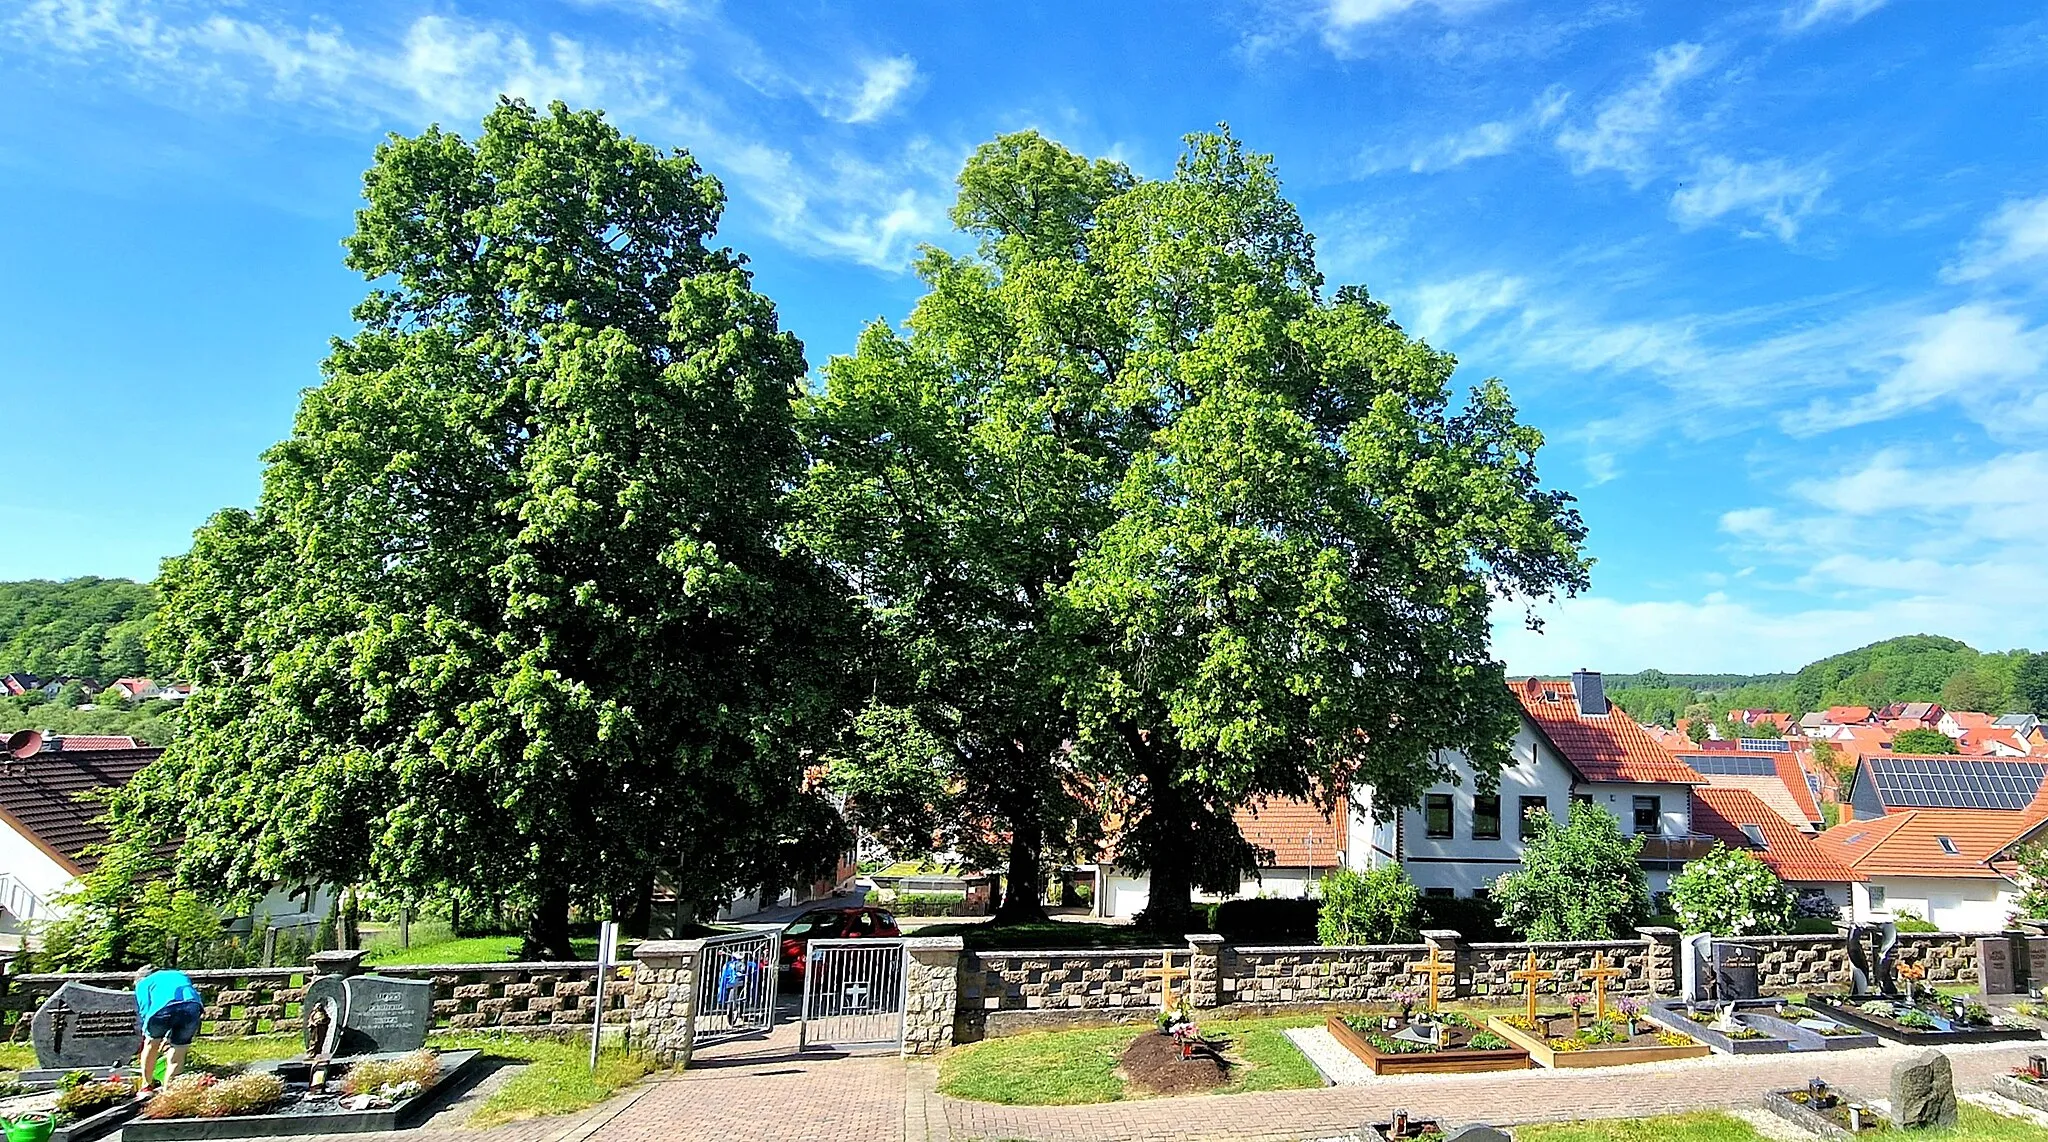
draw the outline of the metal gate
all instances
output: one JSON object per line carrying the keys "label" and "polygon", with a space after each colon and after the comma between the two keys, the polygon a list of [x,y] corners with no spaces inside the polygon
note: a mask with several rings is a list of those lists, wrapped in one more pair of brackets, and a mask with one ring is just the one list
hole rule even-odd
{"label": "metal gate", "polygon": [[772,1028],[776,1007],[779,932],[743,933],[707,939],[699,950],[696,968],[696,996],[694,1042],[698,1044],[766,1033]]}
{"label": "metal gate", "polygon": [[843,1047],[898,1046],[903,1042],[907,955],[901,939],[819,939],[810,941],[803,977],[802,1021],[799,1039],[800,1047],[828,1045]]}

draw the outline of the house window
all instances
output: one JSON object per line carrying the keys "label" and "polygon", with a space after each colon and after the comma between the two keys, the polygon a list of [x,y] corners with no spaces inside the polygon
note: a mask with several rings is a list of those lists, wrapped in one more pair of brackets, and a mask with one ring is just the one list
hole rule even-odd
{"label": "house window", "polygon": [[1520,809],[1518,839],[1526,841],[1533,837],[1535,829],[1531,819],[1533,815],[1539,812],[1547,814],[1548,810],[1547,797],[1525,797],[1520,798]]}
{"label": "house window", "polygon": [[1738,826],[1740,830],[1747,840],[1751,848],[1758,850],[1768,850],[1768,843],[1759,826],[1755,824],[1743,824]]}
{"label": "house window", "polygon": [[1952,856],[1960,855],[1959,850],[1952,838],[1945,835],[1938,835],[1936,839],[1945,854]]}
{"label": "house window", "polygon": [[1453,798],[1447,794],[1428,794],[1425,798],[1425,834],[1427,838],[1448,839],[1453,837]]}
{"label": "house window", "polygon": [[1635,796],[1633,800],[1634,822],[1634,830],[1637,834],[1656,835],[1661,834],[1661,798],[1654,796]]}
{"label": "house window", "polygon": [[1501,820],[1500,816],[1501,800],[1498,795],[1475,795],[1473,815],[1472,836],[1476,839],[1499,839],[1501,835]]}
{"label": "house window", "polygon": [[1886,905],[1886,890],[1884,886],[1873,884],[1868,886],[1868,894],[1869,908],[1874,911],[1884,909]]}
{"label": "house window", "polygon": [[1570,795],[1571,803],[1575,805],[1583,804],[1587,805],[1591,805],[1595,803],[1595,797],[1590,793],[1576,792]]}

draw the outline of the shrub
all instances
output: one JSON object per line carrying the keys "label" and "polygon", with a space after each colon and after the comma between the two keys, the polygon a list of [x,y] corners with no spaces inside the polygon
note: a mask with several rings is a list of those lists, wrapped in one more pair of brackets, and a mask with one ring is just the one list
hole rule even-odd
{"label": "shrub", "polygon": [[1458,932],[1468,942],[1511,941],[1515,934],[1503,926],[1499,907],[1488,897],[1456,897],[1423,895],[1419,900],[1420,919],[1418,927],[1422,929],[1446,929]]}
{"label": "shrub", "polygon": [[1312,939],[1317,933],[1322,903],[1311,897],[1236,899],[1223,901],[1214,909],[1211,930],[1237,940],[1259,940],[1291,938]]}
{"label": "shrub", "polygon": [[965,900],[964,892],[907,892],[898,894],[895,905],[897,912],[913,916],[943,916],[953,914]]}
{"label": "shrub", "polygon": [[1650,910],[1646,876],[1639,861],[1642,838],[1623,835],[1616,817],[1591,803],[1573,803],[1567,823],[1559,824],[1546,813],[1531,814],[1534,834],[1524,847],[1523,867],[1497,878],[1490,896],[1501,908],[1504,923],[1530,941],[1605,940],[1629,936]]}
{"label": "shrub", "polygon": [[178,1076],[165,1085],[145,1106],[141,1113],[144,1118],[191,1118],[204,1116],[205,1096],[219,1080],[213,1075],[202,1073],[186,1073]]}
{"label": "shrub", "polygon": [[1940,931],[1938,925],[1926,920],[1915,909],[1893,909],[1894,919],[1897,931],[1904,933],[1928,933]]}
{"label": "shrub", "polygon": [[1322,945],[1389,944],[1408,942],[1417,938],[1419,910],[1417,890],[1400,867],[1390,865],[1363,871],[1337,870],[1325,876],[1322,882],[1322,904],[1316,927],[1318,940]]}
{"label": "shrub", "polygon": [[1957,754],[1959,750],[1956,741],[1938,729],[1907,729],[1896,734],[1892,742],[1892,751],[1896,754]]}
{"label": "shrub", "polygon": [[56,1102],[56,1111],[73,1118],[84,1118],[134,1097],[136,1086],[130,1079],[117,1078],[101,1081],[72,1081],[72,1075],[84,1076],[85,1072],[72,1072],[64,1076],[64,1083]]}
{"label": "shrub", "polygon": [[1733,849],[1717,843],[1708,855],[1687,865],[1671,882],[1671,897],[1686,931],[1731,937],[1785,933],[1792,928],[1796,897],[1765,863],[1748,851]]}
{"label": "shrub", "polygon": [[285,1088],[281,1079],[273,1074],[256,1073],[239,1075],[219,1081],[205,1094],[203,1114],[208,1117],[221,1117],[259,1113],[276,1105],[283,1097]]}

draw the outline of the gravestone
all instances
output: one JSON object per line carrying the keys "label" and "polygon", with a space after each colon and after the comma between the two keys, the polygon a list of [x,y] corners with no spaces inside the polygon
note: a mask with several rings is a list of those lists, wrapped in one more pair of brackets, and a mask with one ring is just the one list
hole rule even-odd
{"label": "gravestone", "polygon": [[[418,1050],[423,1047],[432,1022],[432,984],[427,981],[404,980],[372,974],[342,978],[330,976],[317,978],[307,987],[302,1007],[306,1014],[306,1050],[311,1053],[326,1053],[337,1057]],[[316,1042],[313,1037],[323,1022],[330,1026],[327,1042]]]}
{"label": "gravestone", "polygon": [[1958,1117],[1952,1067],[1946,1056],[1938,1051],[1929,1049],[1917,1052],[1894,1065],[1890,1081],[1891,1122],[1894,1127],[1902,1129],[1955,1126]]}
{"label": "gravestone", "polygon": [[1750,945],[1716,942],[1712,946],[1712,963],[1714,998],[1717,1002],[1728,1003],[1759,999],[1759,982],[1762,954],[1760,949]]}
{"label": "gravestone", "polygon": [[2027,984],[2030,989],[2048,989],[2048,937],[2038,936],[2025,937],[2026,955]]}
{"label": "gravestone", "polygon": [[2010,995],[2018,991],[2011,939],[2001,936],[1980,938],[1977,942],[1977,950],[1980,979],[1979,984],[1980,996],[1989,997]]}
{"label": "gravestone", "polygon": [[1458,1127],[1445,1136],[1444,1142],[1513,1142],[1511,1137],[1507,1132],[1488,1124],[1474,1123]]}
{"label": "gravestone", "polygon": [[1685,936],[1680,943],[1681,979],[1681,999],[1688,1004],[1704,1003],[1713,998],[1712,957],[1715,937],[1707,934]]}
{"label": "gravestone", "polygon": [[31,1038],[41,1070],[62,1070],[121,1067],[136,1058],[142,1046],[135,995],[129,991],[97,987],[72,981],[62,984],[38,1009],[31,1021]]}

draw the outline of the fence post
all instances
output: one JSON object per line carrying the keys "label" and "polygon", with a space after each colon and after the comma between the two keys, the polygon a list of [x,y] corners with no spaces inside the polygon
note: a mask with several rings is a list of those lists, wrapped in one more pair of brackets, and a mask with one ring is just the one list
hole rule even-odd
{"label": "fence post", "polygon": [[1225,949],[1225,936],[1214,933],[1186,934],[1190,952],[1188,995],[1190,1005],[1195,1008],[1212,1008],[1221,1005],[1223,992],[1223,960]]}
{"label": "fence post", "polygon": [[912,937],[904,940],[906,977],[904,1037],[901,1052],[904,1056],[933,1055],[954,1043],[959,997],[959,964],[965,941],[960,937]]}
{"label": "fence post", "polygon": [[1680,951],[1681,933],[1675,928],[1656,926],[1644,926],[1634,929],[1646,942],[1646,957],[1645,978],[1650,996],[1677,995],[1679,987]]}
{"label": "fence post", "polygon": [[648,1050],[661,1065],[685,1069],[690,1062],[693,1045],[697,984],[695,974],[704,939],[644,941],[636,949],[628,1003],[629,1025],[635,1035],[643,1036]]}
{"label": "fence post", "polygon": [[275,966],[275,957],[278,929],[271,926],[266,926],[263,934],[261,958],[261,967],[268,968]]}

